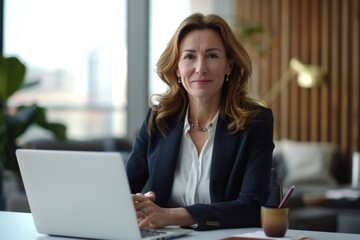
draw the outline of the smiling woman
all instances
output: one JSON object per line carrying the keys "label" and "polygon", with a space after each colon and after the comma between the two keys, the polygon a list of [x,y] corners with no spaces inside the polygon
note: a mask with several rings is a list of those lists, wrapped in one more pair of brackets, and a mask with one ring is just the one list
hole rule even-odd
{"label": "smiling woman", "polygon": [[159,228],[169,225],[176,225],[194,227],[198,230],[208,230],[224,228],[260,226],[260,206],[266,204],[268,196],[273,145],[273,119],[271,110],[262,106],[248,95],[248,84],[251,73],[251,60],[245,49],[226,21],[218,15],[196,13],[190,15],[182,21],[162,53],[156,65],[159,78],[168,86],[168,91],[157,95],[159,104],[155,104],[150,108],[134,143],[134,147],[126,166],[131,190],[134,194],[133,198],[140,228],[154,227]]}

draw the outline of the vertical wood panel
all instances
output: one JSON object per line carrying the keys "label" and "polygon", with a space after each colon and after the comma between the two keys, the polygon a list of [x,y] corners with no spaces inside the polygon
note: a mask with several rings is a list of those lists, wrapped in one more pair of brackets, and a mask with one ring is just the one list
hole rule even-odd
{"label": "vertical wood panel", "polygon": [[330,133],[331,129],[330,118],[330,107],[328,103],[332,102],[331,101],[330,97],[329,76],[328,72],[330,68],[330,47],[329,43],[330,35],[330,16],[331,18],[330,9],[330,5],[328,0],[323,0],[321,3],[321,27],[322,25],[320,36],[321,40],[320,47],[321,65],[325,73],[324,82],[320,88],[321,92],[321,124],[320,129],[321,141],[326,142],[330,141]]}
{"label": "vertical wood panel", "polygon": [[[319,59],[320,55],[319,53],[320,49],[320,28],[321,10],[319,1],[310,1],[310,13],[309,17],[310,21],[310,47],[309,45],[310,53],[310,62],[317,65],[321,66]],[[310,131],[309,136],[311,141],[320,141],[320,125],[321,127],[320,120],[320,112],[322,104],[320,100],[319,94],[320,92],[320,88],[316,88],[311,90],[310,102],[309,106],[310,110],[310,117],[309,122],[310,126],[309,129]],[[320,104],[313,104],[318,103]]]}
{"label": "vertical wood panel", "polygon": [[[271,68],[268,66],[268,62],[264,61],[261,61],[261,66],[260,70],[262,71],[263,78],[268,78],[267,82],[262,82],[261,85],[261,96],[263,96],[267,91],[270,87],[271,84],[270,71]],[[270,33],[271,28],[270,21],[270,17],[269,6],[266,4],[264,4],[264,1],[261,1],[262,4],[260,4],[256,5],[260,8],[260,16],[261,22],[266,23],[266,28]],[[269,38],[269,34],[265,34],[264,36],[263,34],[263,41],[265,45],[268,45],[270,41]],[[270,47],[267,52],[267,59],[271,59],[271,53],[272,51]]]}
{"label": "vertical wood panel", "polygon": [[[271,6],[271,9],[269,17],[271,37],[270,38],[269,44],[271,44],[271,49],[270,54],[271,62],[280,62],[280,53],[277,49],[279,48],[275,47],[279,44],[280,14],[280,9],[276,6],[279,6],[280,2],[280,0],[274,0],[275,3]],[[281,75],[280,70],[280,65],[276,64],[270,68],[271,70],[270,75],[271,83],[268,89],[276,82],[277,78]],[[273,110],[273,114],[277,116],[280,114],[280,98],[276,98],[274,104],[272,105],[276,106]],[[280,126],[279,122],[275,122],[274,125],[275,129],[279,129],[276,132],[276,137],[280,136]],[[265,5],[264,3],[264,7],[268,7]]]}
{"label": "vertical wood panel", "polygon": [[359,37],[359,0],[238,0],[236,4],[238,14],[243,18],[251,18],[262,23],[266,30],[262,40],[265,47],[265,56],[256,59],[253,79],[260,87],[253,89],[257,96],[261,96],[271,88],[288,68],[289,60],[293,58],[299,58],[303,63],[318,65],[322,67],[326,73],[323,85],[316,89],[302,89],[297,85],[295,76],[291,76],[291,82],[270,106],[273,110],[275,120],[274,133],[276,139],[285,138],[295,140],[333,142],[339,146],[342,154],[343,160],[342,164],[345,182],[350,179],[350,157],[353,150],[360,151],[360,108]]}
{"label": "vertical wood panel", "polygon": [[351,6],[351,31],[352,35],[351,40],[351,65],[352,72],[351,76],[352,88],[352,95],[354,100],[351,102],[353,103],[352,110],[352,119],[351,123],[353,135],[352,140],[353,145],[351,150],[360,151],[360,116],[359,118],[360,112],[360,83],[359,85],[360,79],[359,66],[360,62],[360,58],[358,48],[359,48],[360,34],[360,24],[359,26],[360,18],[359,14],[360,10],[360,5],[358,0],[353,0]]}
{"label": "vertical wood panel", "polygon": [[[300,60],[305,63],[309,64],[310,41],[309,43],[310,33],[309,31],[310,27],[309,17],[309,12],[310,12],[308,8],[309,4],[309,0],[302,0],[299,7],[301,11],[299,24],[300,30],[300,37],[301,41],[299,45],[300,45]],[[294,80],[294,85],[296,86],[296,90],[300,92],[299,101],[299,106],[300,125],[300,135],[299,140],[304,141],[310,140],[308,139],[309,132],[309,89],[300,89]]]}
{"label": "vertical wood panel", "polygon": [[339,17],[339,5],[340,5],[338,0],[332,0],[331,5],[331,10],[330,16],[331,14],[331,36],[330,38],[331,50],[329,74],[331,102],[331,115],[330,119],[331,123],[331,141],[339,145],[340,143],[340,137],[339,118],[340,114],[339,107],[340,102],[339,91],[340,81],[339,68],[340,60],[339,62],[340,57],[339,50],[340,46],[339,41],[340,32]]}
{"label": "vertical wood panel", "polygon": [[[298,91],[298,87],[295,81],[290,82],[290,94],[289,98],[291,115],[290,116],[290,132],[289,139],[299,140],[300,123],[299,118],[299,103],[298,98],[299,96]],[[300,32],[299,25],[299,17],[300,1],[291,1],[291,14],[290,18],[291,26],[291,34],[290,39],[291,37],[290,54],[294,57],[299,58],[299,54],[300,44],[301,43],[300,39],[301,37],[299,33]]]}
{"label": "vertical wood panel", "polygon": [[[257,77],[261,79],[263,74],[260,68],[262,62],[259,54],[252,46],[250,52],[249,52],[254,62],[253,65],[253,78],[257,78]],[[258,6],[259,4],[259,0],[256,0],[252,2],[251,16],[248,20],[260,19],[260,9],[262,9]],[[259,94],[261,94],[261,92],[260,90],[262,86],[262,82],[257,81],[255,86]]]}
{"label": "vertical wood panel", "polygon": [[[289,50],[290,48],[290,5],[289,0],[283,0],[280,5],[281,11],[281,30],[279,38],[280,40],[279,44],[280,54],[280,69],[279,77],[288,68],[290,56]],[[289,92],[287,87],[279,97],[280,103],[280,111],[279,115],[274,115],[275,119],[279,120],[280,129],[275,128],[275,132],[280,130],[280,135],[279,133],[280,138],[289,138],[289,134],[290,128],[289,122],[290,111],[288,111],[290,105],[289,102]],[[274,80],[276,81],[278,77]]]}
{"label": "vertical wood panel", "polygon": [[[349,86],[349,55],[350,51],[349,44],[349,19],[349,0],[343,0],[341,6],[341,33],[340,37],[341,45],[341,51],[340,79],[344,79],[341,82],[341,123],[340,127],[341,141],[340,145],[346,159],[349,159],[350,135],[346,133],[350,132],[350,115],[349,108],[350,104],[349,98],[351,94]],[[344,169],[349,169],[349,160],[343,162]]]}

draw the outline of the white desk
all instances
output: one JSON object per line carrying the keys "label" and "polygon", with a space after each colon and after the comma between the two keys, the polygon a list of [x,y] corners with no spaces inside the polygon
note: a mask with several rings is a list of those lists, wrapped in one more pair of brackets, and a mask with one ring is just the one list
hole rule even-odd
{"label": "white desk", "polygon": [[[32,215],[28,213],[6,212],[0,210],[0,239],[9,240],[30,240],[34,239],[41,240],[51,240],[61,239],[72,240],[76,238],[70,238],[54,237],[42,234],[37,233],[33,222]],[[194,232],[186,236],[178,238],[176,239],[203,240],[217,240],[228,237],[233,235],[245,233],[250,232],[254,232],[262,229],[256,228],[245,228],[243,229],[238,229],[220,230],[212,231]],[[292,230],[288,230],[287,235],[302,236],[312,237],[315,240],[360,240],[360,234],[333,233],[325,232],[306,231]]]}

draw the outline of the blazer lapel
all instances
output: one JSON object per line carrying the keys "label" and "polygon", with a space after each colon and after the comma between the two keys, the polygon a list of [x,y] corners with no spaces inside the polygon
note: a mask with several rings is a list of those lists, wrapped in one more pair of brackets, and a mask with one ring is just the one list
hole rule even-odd
{"label": "blazer lapel", "polygon": [[182,137],[183,129],[181,123],[176,122],[176,127],[171,127],[170,130],[166,136],[161,138],[161,139],[158,143],[158,151],[155,158],[157,163],[155,167],[159,169],[156,170],[157,173],[161,173],[161,175],[155,174],[153,180],[153,186],[157,186],[157,189],[153,189],[154,191],[159,192],[161,191],[164,194],[159,194],[160,198],[157,198],[157,203],[164,206],[166,205],[171,193],[172,185],[175,171],[178,159],[179,151]]}
{"label": "blazer lapel", "polygon": [[233,165],[233,163],[235,160],[234,154],[236,150],[236,143],[238,140],[238,134],[231,134],[227,128],[225,121],[219,118],[217,125],[213,149],[211,170],[210,173],[210,191],[211,201],[214,203],[223,201],[225,188],[227,184],[228,180],[228,176],[230,176]]}

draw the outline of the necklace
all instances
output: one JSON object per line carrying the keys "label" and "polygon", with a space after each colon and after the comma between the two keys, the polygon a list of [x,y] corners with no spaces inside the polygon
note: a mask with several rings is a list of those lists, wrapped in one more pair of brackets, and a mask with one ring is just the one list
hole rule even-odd
{"label": "necklace", "polygon": [[206,132],[207,132],[210,127],[212,127],[212,123],[210,123],[210,125],[208,127],[202,128],[195,126],[191,121],[189,117],[188,121],[190,125],[190,127],[194,129],[195,131]]}

